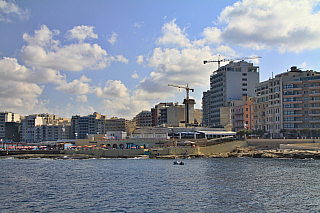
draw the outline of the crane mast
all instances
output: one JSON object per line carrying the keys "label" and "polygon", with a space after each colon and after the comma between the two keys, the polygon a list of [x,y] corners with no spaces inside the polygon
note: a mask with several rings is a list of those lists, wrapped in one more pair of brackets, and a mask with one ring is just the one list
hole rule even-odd
{"label": "crane mast", "polygon": [[186,90],[186,99],[184,99],[185,111],[185,123],[186,127],[190,124],[194,122],[194,110],[195,100],[193,99],[189,99],[189,91],[191,90],[193,93],[195,89],[189,88],[188,83],[187,86],[183,86],[168,84],[168,86],[176,87],[180,89],[181,88]]}

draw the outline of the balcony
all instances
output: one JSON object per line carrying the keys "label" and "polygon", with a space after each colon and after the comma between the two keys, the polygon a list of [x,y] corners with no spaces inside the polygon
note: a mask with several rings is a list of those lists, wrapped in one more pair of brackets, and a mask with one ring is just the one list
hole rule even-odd
{"label": "balcony", "polygon": [[310,120],[309,123],[320,123],[320,120]]}
{"label": "balcony", "polygon": [[283,102],[283,104],[302,104],[302,101],[300,100],[296,100],[298,101],[291,101]]}
{"label": "balcony", "polygon": [[300,107],[296,107],[298,108],[285,108],[282,110],[297,110],[295,111],[304,110]]}
{"label": "balcony", "polygon": [[283,89],[283,91],[299,91],[303,89],[299,87],[295,87],[297,88],[291,88]]}
{"label": "balcony", "polygon": [[320,114],[316,114],[318,113],[314,114],[309,114],[310,117],[313,117],[320,116]]}
{"label": "balcony", "polygon": [[283,115],[283,117],[303,117],[303,114],[294,114],[292,115]]}
{"label": "balcony", "polygon": [[302,97],[302,94],[285,94],[287,95],[283,95],[283,97]]}
{"label": "balcony", "polygon": [[320,93],[312,93],[308,95],[311,97],[316,97],[320,96]]}
{"label": "balcony", "polygon": [[303,121],[284,121],[284,123],[303,123]]}
{"label": "balcony", "polygon": [[319,109],[320,109],[320,106],[316,106],[312,107],[309,107],[309,109],[316,109],[314,110]]}
{"label": "balcony", "polygon": [[320,86],[318,85],[316,86],[314,86],[308,87],[309,90],[320,89]]}
{"label": "balcony", "polygon": [[320,103],[320,99],[316,100],[309,100],[309,103]]}

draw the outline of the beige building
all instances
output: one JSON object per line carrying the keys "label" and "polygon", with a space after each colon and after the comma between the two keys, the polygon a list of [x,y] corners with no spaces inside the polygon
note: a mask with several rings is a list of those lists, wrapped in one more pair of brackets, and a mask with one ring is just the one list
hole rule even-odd
{"label": "beige building", "polygon": [[248,130],[252,130],[254,125],[253,120],[253,104],[256,98],[247,96],[243,96],[238,100],[234,100],[227,102],[228,106],[220,108],[220,122],[223,127],[224,127],[231,124],[234,131],[237,131],[245,129]]}
{"label": "beige building", "polygon": [[262,82],[256,85],[256,90],[257,102],[254,107],[254,118],[255,128],[265,130],[269,133],[271,137],[280,137],[284,136],[283,132],[295,132],[296,136],[306,136],[303,130],[307,129],[312,131],[311,135],[317,136],[317,131],[314,131],[320,128],[320,73],[312,70],[302,71],[296,67],[291,67],[290,71],[278,74],[274,78],[270,78],[268,81]]}
{"label": "beige building", "polygon": [[168,126],[178,126],[181,124],[179,123],[184,123],[185,119],[185,107],[184,105],[180,105],[177,103],[175,103],[174,106],[169,106],[160,109],[160,115],[159,124],[162,125],[164,124]]}

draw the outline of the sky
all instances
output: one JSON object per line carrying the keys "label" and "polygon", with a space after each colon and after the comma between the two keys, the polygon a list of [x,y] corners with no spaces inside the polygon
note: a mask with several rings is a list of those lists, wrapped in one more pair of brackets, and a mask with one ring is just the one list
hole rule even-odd
{"label": "sky", "polygon": [[96,112],[112,117],[131,119],[142,110],[148,110],[161,102],[177,102],[182,104],[187,92],[176,87],[169,87],[168,84],[187,86],[195,90],[189,94],[196,102],[195,108],[201,108],[202,93],[209,89],[209,78],[213,71],[217,69],[217,63],[202,64],[204,60],[229,59],[260,56],[247,61],[259,66],[260,81],[264,81],[295,66],[304,70],[320,70],[320,0],[248,0],[236,1],[204,0],[200,1],[186,0],[48,0],[15,0],[0,0],[0,111],[7,111],[25,115],[40,113],[47,113],[69,118],[73,115],[87,115]]}

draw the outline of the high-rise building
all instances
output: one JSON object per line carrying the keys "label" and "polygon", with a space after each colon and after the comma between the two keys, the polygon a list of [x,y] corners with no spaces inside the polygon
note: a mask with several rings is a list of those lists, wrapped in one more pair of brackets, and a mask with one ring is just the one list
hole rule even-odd
{"label": "high-rise building", "polygon": [[203,93],[202,103],[203,105],[203,125],[208,126],[220,126],[220,108],[227,106],[227,102],[233,100],[237,100],[243,96],[249,96],[254,97],[255,93],[255,86],[259,81],[259,67],[245,61],[241,61],[239,62],[231,62],[228,64],[217,69],[210,77],[210,90]]}

